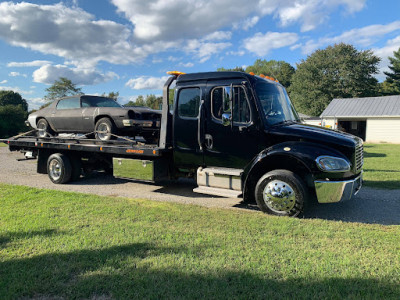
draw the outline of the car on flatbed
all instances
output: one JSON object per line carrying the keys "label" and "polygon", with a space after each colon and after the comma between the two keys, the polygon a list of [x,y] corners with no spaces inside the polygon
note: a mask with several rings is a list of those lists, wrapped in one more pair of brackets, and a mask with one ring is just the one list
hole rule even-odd
{"label": "car on flatbed", "polygon": [[58,133],[76,133],[87,134],[89,138],[94,137],[99,140],[106,141],[113,139],[118,135],[141,136],[148,142],[153,142],[157,140],[160,126],[161,112],[145,107],[122,107],[118,102],[111,98],[87,95],[78,95],[55,100],[48,106],[29,115],[28,120],[29,125],[38,130],[38,137],[52,136]]}

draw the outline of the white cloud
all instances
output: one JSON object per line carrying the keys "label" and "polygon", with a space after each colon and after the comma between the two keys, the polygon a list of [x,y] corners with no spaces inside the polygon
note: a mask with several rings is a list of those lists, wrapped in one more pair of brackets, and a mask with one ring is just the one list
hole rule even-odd
{"label": "white cloud", "polygon": [[383,74],[384,71],[390,71],[388,67],[390,63],[388,57],[392,57],[394,56],[393,52],[398,50],[400,47],[400,35],[395,38],[388,41],[387,42],[385,46],[381,48],[377,48],[373,49],[375,55],[376,55],[382,58],[382,60],[380,64],[380,74],[377,76],[379,80],[384,80],[386,75]]}
{"label": "white cloud", "polygon": [[131,89],[138,90],[158,90],[162,89],[165,82],[168,78],[168,76],[159,77],[155,77],[143,76],[142,77],[134,78],[129,80],[125,85],[130,87]]}
{"label": "white cloud", "polygon": [[28,76],[25,74],[23,74],[18,72],[12,71],[14,72],[10,72],[9,75],[11,77],[15,77],[19,76],[26,77]]}
{"label": "white cloud", "polygon": [[189,68],[194,66],[194,64],[190,62],[186,63],[182,63],[182,62],[178,64],[178,66],[185,67],[185,68]]}
{"label": "white cloud", "polygon": [[45,99],[37,97],[38,98],[26,98],[26,100],[29,106],[29,110],[36,109],[38,109],[44,104],[48,102]]}
{"label": "white cloud", "polygon": [[38,69],[33,72],[33,81],[39,83],[52,84],[61,77],[65,77],[71,80],[74,84],[81,85],[92,85],[101,83],[106,82],[118,77],[115,73],[111,72],[104,74],[97,70],[90,68],[69,68],[63,65],[45,65]]}
{"label": "white cloud", "polygon": [[298,41],[298,36],[296,33],[282,32],[284,33],[274,32],[268,32],[264,34],[260,33],[257,33],[253,36],[244,40],[243,45],[248,51],[252,52],[261,57],[266,56],[271,50],[288,46],[292,45]]}
{"label": "white cloud", "polygon": [[203,39],[203,40],[208,41],[216,41],[227,40],[231,39],[232,33],[228,31],[217,31],[215,32],[214,32],[205,36]]}
{"label": "white cloud", "polygon": [[2,80],[1,82],[0,80],[0,84],[4,84],[8,82],[7,80]]}
{"label": "white cloud", "polygon": [[69,8],[61,3],[53,5],[38,5],[24,2],[20,3],[4,2],[0,4],[0,38],[13,45],[31,49],[46,54],[53,54],[71,61],[75,65],[94,67],[99,61],[105,61],[117,64],[125,64],[139,61],[146,56],[145,49],[132,44],[131,39],[131,32],[128,27],[111,21],[101,20],[95,20],[94,16],[77,7]]}
{"label": "white cloud", "polygon": [[354,13],[364,8],[366,0],[277,0],[256,0],[252,1],[244,0],[156,0],[149,1],[137,0],[110,0],[117,8],[134,26],[134,35],[137,39],[145,41],[164,40],[175,40],[183,38],[200,38],[208,34],[233,25],[234,28],[240,27],[246,30],[256,24],[260,18],[266,15],[271,15],[278,19],[282,26],[287,26],[298,22],[304,31],[312,30],[327,19],[332,12],[339,8],[343,8],[346,13]]}
{"label": "white cloud", "polygon": [[380,38],[384,36],[389,33],[400,31],[400,21],[396,21],[385,25],[379,24],[370,25],[360,28],[356,28],[345,32],[338,36],[330,37],[325,37],[320,39],[316,41],[312,40],[307,41],[302,47],[302,52],[305,54],[309,54],[317,49],[325,46],[343,42],[361,46],[363,47],[367,47],[373,44]]}
{"label": "white cloud", "polygon": [[188,53],[192,53],[198,57],[200,62],[202,63],[206,61],[211,58],[212,55],[217,54],[223,50],[231,46],[233,44],[229,43],[217,43],[207,42],[200,40],[188,40],[187,43],[186,47],[184,47],[184,50]]}
{"label": "white cloud", "polygon": [[4,90],[8,91],[9,90],[20,93],[22,96],[25,95],[29,95],[34,93],[34,91],[30,91],[24,90],[19,87],[4,86],[0,86],[0,91],[4,91]]}
{"label": "white cloud", "polygon": [[34,60],[36,61],[26,62],[11,62],[7,64],[7,67],[40,67],[47,64],[51,64],[52,63],[51,61],[41,60]]}

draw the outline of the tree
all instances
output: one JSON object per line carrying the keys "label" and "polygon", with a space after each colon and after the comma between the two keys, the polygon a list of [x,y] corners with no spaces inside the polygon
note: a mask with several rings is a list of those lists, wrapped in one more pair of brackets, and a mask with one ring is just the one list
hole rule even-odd
{"label": "tree", "polygon": [[379,83],[379,95],[387,96],[390,95],[399,95],[400,93],[400,88],[398,88],[394,82],[390,83],[389,84],[388,80],[383,81],[385,82]]}
{"label": "tree", "polygon": [[289,90],[292,101],[300,112],[310,115],[319,116],[333,98],[343,98],[377,96],[378,92],[378,81],[373,75],[378,73],[378,65],[380,61],[380,57],[374,56],[372,50],[358,51],[351,45],[342,43],[330,46],[323,50],[317,50],[296,66],[298,67],[292,78],[292,83]]}
{"label": "tree", "polygon": [[10,90],[6,90],[8,91],[0,91],[0,106],[4,106],[9,105],[18,106],[19,104],[24,111],[28,111],[28,105],[25,99],[23,99],[21,95],[18,93],[14,92]]}
{"label": "tree", "polygon": [[49,101],[59,98],[68,96],[72,96],[78,94],[82,94],[81,88],[77,88],[75,84],[70,80],[64,77],[60,77],[59,80],[56,80],[53,85],[46,89],[47,95],[44,96],[45,99]]}
{"label": "tree", "polygon": [[393,52],[394,56],[395,57],[389,57],[390,65],[388,66],[391,71],[392,72],[385,72],[383,73],[387,76],[386,78],[388,90],[395,93],[396,94],[400,94],[400,47],[398,50]]}
{"label": "tree", "polygon": [[280,61],[272,60],[268,61],[259,59],[257,59],[254,64],[246,68],[246,72],[252,72],[257,75],[262,74],[267,75],[265,76],[270,76],[278,80],[281,84],[287,88],[290,86],[292,77],[295,72],[295,68],[288,63],[284,61]]}
{"label": "tree", "polygon": [[12,91],[0,91],[0,137],[6,138],[12,136],[16,135],[21,132],[26,131],[27,127],[25,126],[24,122],[27,118],[28,114],[28,105],[25,99],[22,98],[20,94]]}
{"label": "tree", "polygon": [[135,101],[130,100],[129,102],[124,105],[125,107],[142,106],[146,106],[144,98],[142,95],[139,95]]}
{"label": "tree", "polygon": [[229,71],[234,71],[245,72],[244,68],[242,67],[237,66],[234,68],[228,68],[228,69],[221,67],[217,69],[218,72]]}
{"label": "tree", "polygon": [[111,91],[113,92],[109,92],[107,96],[106,93],[103,93],[102,96],[105,97],[113,99],[116,101],[117,101],[119,96],[119,92],[117,92]]}
{"label": "tree", "polygon": [[147,95],[146,100],[146,106],[151,108],[154,109],[160,109],[162,106],[162,102],[163,98],[161,97],[157,97],[153,94],[149,94],[151,95]]}

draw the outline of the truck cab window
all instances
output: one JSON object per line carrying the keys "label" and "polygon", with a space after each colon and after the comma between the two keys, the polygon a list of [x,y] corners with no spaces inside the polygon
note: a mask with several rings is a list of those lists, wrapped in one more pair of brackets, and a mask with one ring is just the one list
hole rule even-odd
{"label": "truck cab window", "polygon": [[[236,86],[233,89],[233,121],[237,123],[246,123],[250,122],[250,111],[248,102],[246,94],[243,88],[244,87]],[[220,120],[223,113],[230,113],[229,99],[230,87],[217,87],[212,90],[212,114],[214,118]]]}
{"label": "truck cab window", "polygon": [[200,94],[200,89],[196,88],[187,88],[179,91],[178,100],[178,115],[181,117],[197,118],[199,112]]}

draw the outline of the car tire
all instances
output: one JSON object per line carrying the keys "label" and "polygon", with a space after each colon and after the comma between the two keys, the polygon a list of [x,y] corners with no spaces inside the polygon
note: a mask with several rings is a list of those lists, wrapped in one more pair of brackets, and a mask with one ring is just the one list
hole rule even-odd
{"label": "car tire", "polygon": [[46,119],[42,118],[40,119],[39,119],[37,123],[37,127],[38,131],[37,130],[37,135],[39,138],[43,138],[54,135],[54,131],[51,128]]}
{"label": "car tire", "polygon": [[56,184],[63,184],[68,182],[71,180],[72,172],[72,166],[70,160],[66,155],[60,153],[56,153],[51,155],[50,155],[47,162],[47,169],[48,175],[51,181]]}
{"label": "car tire", "polygon": [[267,173],[259,179],[255,189],[255,199],[261,211],[272,215],[283,216],[298,217],[302,215],[305,204],[307,200],[307,188],[306,186],[299,176],[290,171],[278,169]]}
{"label": "car tire", "polygon": [[115,137],[114,135],[116,131],[116,128],[112,121],[108,118],[106,117],[100,119],[96,122],[95,129],[95,135],[96,139],[103,141],[108,141],[116,138]]}

